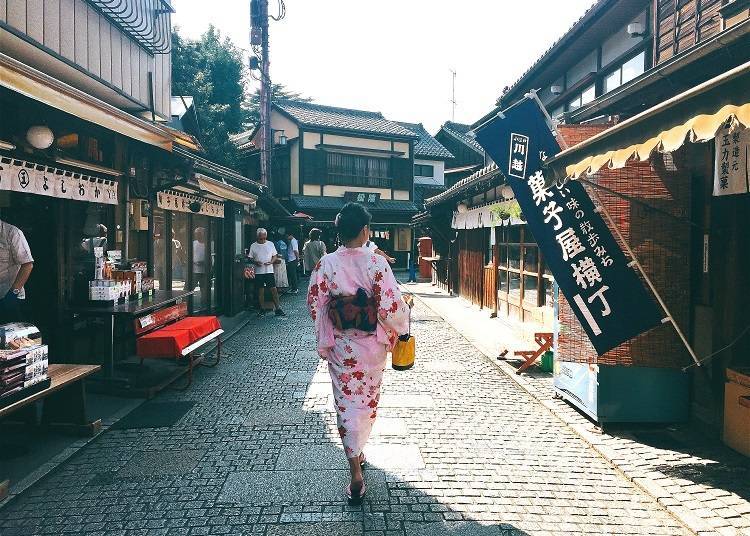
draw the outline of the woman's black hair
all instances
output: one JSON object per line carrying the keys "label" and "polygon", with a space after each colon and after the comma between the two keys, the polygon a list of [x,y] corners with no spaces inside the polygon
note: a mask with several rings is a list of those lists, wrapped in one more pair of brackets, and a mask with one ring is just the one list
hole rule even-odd
{"label": "woman's black hair", "polygon": [[355,202],[347,202],[341,210],[336,219],[336,228],[342,242],[348,242],[356,238],[365,226],[369,225],[372,217],[365,207]]}
{"label": "woman's black hair", "polygon": [[311,241],[315,241],[320,240],[321,236],[322,233],[320,229],[314,228],[309,232],[309,238]]}

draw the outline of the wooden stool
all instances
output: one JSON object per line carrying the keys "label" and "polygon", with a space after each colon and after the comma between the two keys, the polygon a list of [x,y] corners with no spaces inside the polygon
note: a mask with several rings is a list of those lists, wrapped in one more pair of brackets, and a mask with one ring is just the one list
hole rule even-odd
{"label": "wooden stool", "polygon": [[515,351],[514,354],[524,359],[524,363],[515,372],[519,374],[532,366],[541,355],[552,348],[554,337],[552,333],[542,332],[540,333],[535,333],[535,341],[539,346],[538,350],[520,351]]}

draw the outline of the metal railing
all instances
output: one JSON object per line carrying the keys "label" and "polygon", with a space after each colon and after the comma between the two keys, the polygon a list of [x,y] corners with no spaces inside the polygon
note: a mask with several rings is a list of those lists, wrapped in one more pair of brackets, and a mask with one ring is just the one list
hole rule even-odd
{"label": "metal railing", "polygon": [[168,0],[87,0],[93,5],[97,7],[104,15],[145,49],[153,54],[165,54],[171,51],[171,27],[170,16],[174,11]]}

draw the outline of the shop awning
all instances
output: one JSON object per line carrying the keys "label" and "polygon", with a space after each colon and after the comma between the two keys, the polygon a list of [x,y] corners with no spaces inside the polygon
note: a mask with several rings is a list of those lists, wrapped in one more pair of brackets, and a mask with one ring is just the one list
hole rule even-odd
{"label": "shop awning", "polygon": [[[513,205],[517,205],[517,201],[501,201],[470,209],[465,212],[458,211],[454,211],[451,226],[454,229],[462,230],[467,229],[488,228],[504,226],[523,225],[525,221],[516,216],[510,215],[514,212]],[[508,213],[505,219],[500,218],[506,215],[502,212]]]}
{"label": "shop awning", "polygon": [[546,163],[553,171],[548,180],[578,177],[595,173],[604,167],[611,169],[623,168],[630,160],[647,161],[654,152],[671,152],[678,149],[685,143],[698,143],[713,140],[721,126],[731,120],[741,127],[750,128],[750,61],[637,115],[573,147],[563,151]]}
{"label": "shop awning", "polygon": [[18,93],[52,107],[131,138],[170,151],[172,150],[173,137],[160,127],[133,116],[37,70],[0,53],[0,86]]}
{"label": "shop awning", "polygon": [[257,197],[245,191],[220,181],[200,174],[196,174],[199,190],[212,194],[223,199],[236,202],[254,207]]}

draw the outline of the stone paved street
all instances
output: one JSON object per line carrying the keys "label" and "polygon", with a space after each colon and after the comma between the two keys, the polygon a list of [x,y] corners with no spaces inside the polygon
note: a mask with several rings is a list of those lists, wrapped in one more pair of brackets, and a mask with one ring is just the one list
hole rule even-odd
{"label": "stone paved street", "polygon": [[418,304],[413,316],[417,347],[417,365],[408,372],[387,371],[379,417],[367,453],[368,498],[362,507],[347,507],[342,495],[347,472],[336,429],[328,374],[313,350],[313,333],[300,295],[287,300],[288,317],[256,319],[225,346],[230,356],[214,369],[198,369],[194,385],[185,392],[169,391],[149,403],[188,411],[171,426],[159,428],[110,428],[61,468],[0,511],[0,532],[3,536],[45,534],[137,535],[250,534],[274,536],[399,535],[410,536],[530,534],[662,534],[671,536],[688,533],[653,500],[627,480],[569,428],[495,367],[474,347],[424,305]]}

